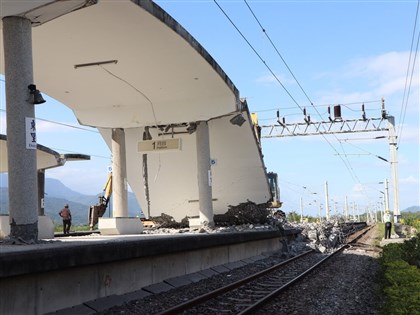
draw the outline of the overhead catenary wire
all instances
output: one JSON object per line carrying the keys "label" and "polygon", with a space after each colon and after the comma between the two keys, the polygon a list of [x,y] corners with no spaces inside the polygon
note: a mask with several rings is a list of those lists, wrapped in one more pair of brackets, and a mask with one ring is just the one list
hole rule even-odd
{"label": "overhead catenary wire", "polygon": [[216,0],[213,0],[214,2],[220,10],[225,16],[245,41],[252,50],[273,76],[275,79],[281,86],[296,105],[303,111],[303,109],[296,100],[291,94],[271,68],[262,57],[248,40],[245,36],[239,29],[229,16],[219,4]]}
{"label": "overhead catenary wire", "polygon": [[[265,35],[276,52],[300,88],[301,90],[308,100],[310,104],[315,110],[320,118],[323,119],[322,115],[314,105],[313,103],[292,71],[285,60],[280,53],[276,46],[273,42],[269,36],[267,32],[250,6],[246,0],[243,0]],[[343,159],[341,155],[338,155],[345,165],[349,171],[354,180],[360,181],[359,180],[346,155],[344,148],[334,133],[333,135],[340,144],[340,146],[344,154],[346,160]],[[328,140],[325,136],[321,134],[325,140],[331,147],[335,151],[338,153],[335,148]],[[325,132],[325,126],[322,126]]]}
{"label": "overhead catenary wire", "polygon": [[262,31],[267,38],[274,49],[294,79],[303,93],[311,104],[313,104],[313,103],[294,74],[293,72],[283,57],[274,43],[271,39],[266,30],[262,25],[258,18],[248,3],[247,0],[243,0],[258,24],[261,27]]}
{"label": "overhead catenary wire", "polygon": [[[304,112],[304,108],[300,105],[283,84],[271,68],[261,56],[245,36],[236,25],[226,12],[219,4],[217,0],[213,0],[219,9],[221,11],[231,24],[237,31],[260,60],[273,76],[275,79],[281,86],[289,96],[302,112]],[[345,160],[341,155],[338,155],[344,164],[354,181],[360,182],[351,165],[348,159]],[[331,143],[324,134],[321,133],[321,135],[327,143],[337,154],[339,153],[335,147]],[[322,118],[320,113],[315,106],[311,103],[318,115]],[[334,137],[338,140],[334,134]],[[325,131],[325,127],[323,126],[323,127]]]}
{"label": "overhead catenary wire", "polygon": [[347,141],[349,139],[346,139],[341,142],[345,142],[350,145],[368,154],[369,155],[375,156],[376,157],[384,161],[389,163],[389,161],[382,157],[369,151],[358,146],[354,144]]}
{"label": "overhead catenary wire", "polygon": [[[61,152],[65,152],[78,154],[80,152],[72,151],[74,150],[69,150],[61,148],[54,147],[50,147],[51,149],[56,150]],[[109,156],[105,156],[93,154],[85,154],[88,155],[91,157],[93,157],[100,158],[109,160],[113,159]]]}
{"label": "overhead catenary wire", "polygon": [[[352,111],[356,112],[360,110],[357,110],[352,109],[348,106],[353,105],[357,105],[373,103],[380,103],[383,101],[381,100],[371,100],[369,101],[364,101],[345,103],[341,103],[337,104],[345,107]],[[270,109],[258,110],[252,112],[258,113],[274,111],[279,110],[279,107],[268,108]],[[332,105],[333,104],[315,104],[312,106],[317,107],[328,107]],[[365,108],[365,111],[374,111],[380,109],[380,106],[378,109],[372,108]],[[287,110],[294,109],[297,107],[282,107],[282,110]]]}
{"label": "overhead catenary wire", "polygon": [[[36,120],[43,121],[53,124],[59,125],[67,127],[81,130],[94,133],[99,133],[99,131],[95,128],[90,128],[73,125],[61,122],[54,121],[42,118],[37,117]],[[5,112],[7,111],[4,109],[0,109],[0,111]]]}
{"label": "overhead catenary wire", "polygon": [[[419,29],[417,40],[416,48],[413,59],[413,62],[411,62],[413,53],[413,49],[417,25],[418,16],[420,4],[420,0],[417,1],[417,6],[412,36],[411,43],[409,59],[408,61],[406,75],[404,90],[401,106],[399,122],[397,146],[398,148],[401,141],[402,134],[409,98],[415,67],[420,37],[420,31]],[[409,85],[408,82],[409,75],[410,70],[410,65],[412,67]]]}

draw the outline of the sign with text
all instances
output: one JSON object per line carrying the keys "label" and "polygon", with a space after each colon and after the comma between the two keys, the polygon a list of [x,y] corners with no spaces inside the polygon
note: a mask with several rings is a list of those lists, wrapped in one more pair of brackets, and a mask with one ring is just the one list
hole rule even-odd
{"label": "sign with text", "polygon": [[137,147],[137,151],[140,152],[159,152],[166,151],[181,150],[181,139],[179,138],[176,138],[172,139],[165,139],[151,140],[139,141]]}
{"label": "sign with text", "polygon": [[37,149],[36,132],[36,127],[35,118],[31,117],[27,117],[25,118],[26,132],[26,148],[29,149]]}

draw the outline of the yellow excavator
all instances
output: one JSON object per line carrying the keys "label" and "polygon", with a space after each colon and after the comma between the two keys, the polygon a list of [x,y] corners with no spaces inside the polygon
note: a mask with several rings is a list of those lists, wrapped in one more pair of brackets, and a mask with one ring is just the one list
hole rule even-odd
{"label": "yellow excavator", "polygon": [[97,204],[89,207],[89,216],[88,220],[89,222],[90,230],[93,230],[94,226],[98,223],[98,219],[103,216],[108,206],[109,201],[112,193],[112,172],[110,172],[108,176],[108,178],[103,190],[103,195],[99,196],[99,200]]}
{"label": "yellow excavator", "polygon": [[269,203],[269,208],[279,208],[282,206],[282,202],[280,200],[280,193],[278,183],[278,177],[277,173],[272,172],[268,172],[267,175],[270,188],[272,197],[271,201]]}

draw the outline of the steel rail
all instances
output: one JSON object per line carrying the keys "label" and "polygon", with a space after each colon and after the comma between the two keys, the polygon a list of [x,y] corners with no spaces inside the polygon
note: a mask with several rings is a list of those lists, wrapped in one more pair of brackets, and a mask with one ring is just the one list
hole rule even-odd
{"label": "steel rail", "polygon": [[326,261],[349,246],[350,245],[346,244],[341,247],[321,260],[305,271],[293,279],[288,282],[277,289],[273,291],[253,304],[237,314],[239,315],[248,314],[257,309],[279,294],[297,281],[301,280],[311,272]]}
{"label": "steel rail", "polygon": [[[180,304],[174,306],[161,312],[157,313],[158,315],[177,314],[185,310],[187,310],[217,297],[223,294],[238,288],[250,282],[274,271],[275,270],[309,254],[314,252],[312,249],[299,255],[268,268],[254,274],[225,286],[204,294]],[[353,239],[313,265],[302,273],[268,294],[243,310],[236,314],[248,314],[256,310],[290,286],[296,282],[302,279],[319,266],[342,251],[346,248],[350,247],[350,244],[355,242],[370,230],[374,226],[371,226],[364,229],[365,230]],[[359,230],[353,233],[354,234],[361,231]]]}
{"label": "steel rail", "polygon": [[248,314],[256,310],[273,298],[280,294],[283,291],[296,282],[301,280],[315,269],[328,260],[344,250],[349,247],[350,247],[350,243],[354,243],[369,231],[373,226],[370,226],[366,228],[358,235],[348,243],[342,246],[335,251],[318,262],[307,270],[285,284],[259,300],[252,305],[237,314],[242,315]]}
{"label": "steel rail", "polygon": [[179,312],[190,308],[193,306],[197,305],[214,298],[224,293],[232,290],[273,271],[274,270],[286,265],[295,260],[314,252],[312,249],[301,254],[268,268],[254,274],[245,278],[232,283],[225,286],[204,294],[183,303],[176,305],[169,309],[168,309],[156,314],[161,315],[175,314]]}

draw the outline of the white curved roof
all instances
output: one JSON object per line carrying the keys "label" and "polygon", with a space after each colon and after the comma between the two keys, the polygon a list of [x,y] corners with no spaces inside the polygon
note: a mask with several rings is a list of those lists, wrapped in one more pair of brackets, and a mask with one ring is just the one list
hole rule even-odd
{"label": "white curved roof", "polygon": [[[228,120],[239,112],[248,115],[247,106],[242,107],[237,89],[215,61],[197,41],[180,25],[158,6],[149,0],[120,0],[116,1],[99,0],[95,5],[93,1],[76,1],[80,4],[86,3],[91,5],[65,15],[57,10],[64,1],[53,1],[33,14],[34,25],[42,24],[32,29],[33,47],[34,82],[39,90],[61,102],[73,110],[81,124],[98,127],[108,144],[110,140],[110,128],[122,128],[126,129],[127,170],[129,183],[145,211],[144,184],[141,172],[142,153],[136,151],[137,143],[141,138],[145,126],[165,126],[200,121],[209,121],[211,156],[218,161],[218,165],[213,167],[213,193],[215,213],[224,213],[229,205],[235,205],[248,199],[260,203],[268,201],[270,194],[263,161],[249,118],[242,127],[232,125]],[[182,151],[169,153],[161,158],[158,153],[149,156],[150,172],[156,180],[150,183],[151,203],[151,215],[160,215],[161,211],[178,218],[198,215],[198,205],[195,134],[183,134],[179,136],[183,139]],[[61,17],[53,19],[54,14]]]}
{"label": "white curved roof", "polygon": [[176,22],[159,7],[152,2],[121,0],[117,1],[100,1],[96,4],[60,17],[33,29],[34,81],[40,90],[70,107],[74,112],[81,124],[107,128],[126,128],[205,120],[237,111],[239,107],[238,92],[226,75],[203,47]]}

